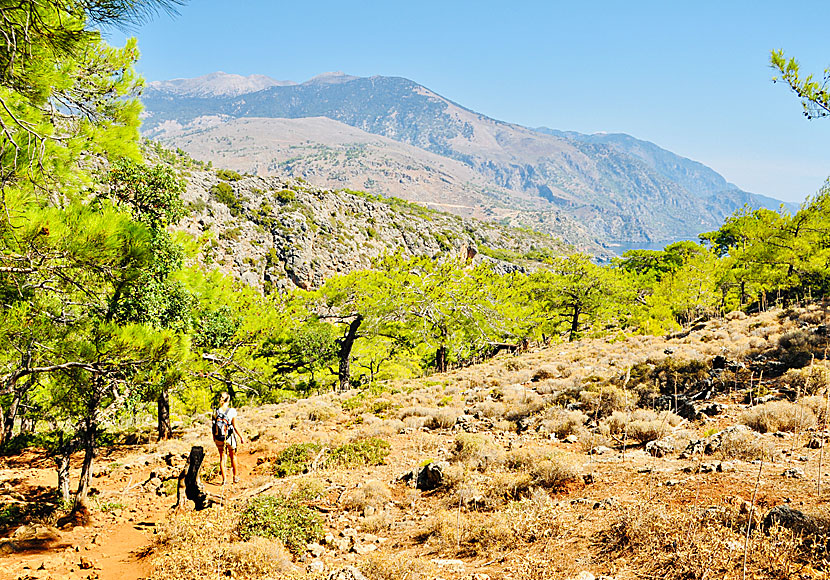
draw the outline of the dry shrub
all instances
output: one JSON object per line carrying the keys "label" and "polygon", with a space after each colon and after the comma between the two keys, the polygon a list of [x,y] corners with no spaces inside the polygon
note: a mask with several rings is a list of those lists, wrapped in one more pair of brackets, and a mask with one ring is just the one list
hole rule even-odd
{"label": "dry shrub", "polygon": [[559,439],[563,439],[573,434],[578,435],[582,433],[585,429],[584,425],[588,419],[586,415],[580,411],[569,411],[559,408],[553,408],[547,412],[547,419],[542,422],[547,431],[554,433]]}
{"label": "dry shrub", "polygon": [[771,446],[755,433],[736,430],[724,435],[720,444],[713,454],[717,458],[724,460],[729,460],[736,459],[747,461],[770,458],[772,454]]}
{"label": "dry shrub", "polygon": [[408,416],[403,420],[404,428],[408,429],[419,430],[423,429],[429,421],[429,418],[420,416]]}
{"label": "dry shrub", "polygon": [[516,432],[518,428],[516,423],[511,421],[505,420],[497,420],[493,425],[493,429],[497,431],[510,432]]}
{"label": "dry shrub", "polygon": [[553,379],[559,377],[559,372],[557,369],[550,367],[541,367],[533,374],[531,379],[533,382],[537,382],[548,379]]}
{"label": "dry shrub", "polygon": [[235,515],[232,509],[217,513],[213,509],[200,512],[190,512],[180,517],[172,518],[160,526],[152,548],[154,569],[151,579],[156,580],[199,580],[216,576],[217,572],[222,576],[251,578],[278,577],[296,570],[291,563],[291,556],[279,541],[255,537],[246,542],[227,542],[227,538],[232,537]]}
{"label": "dry shrub", "polygon": [[323,404],[319,404],[308,410],[307,415],[308,420],[314,422],[323,422],[328,421],[336,417],[339,413],[339,411],[329,406]]}
{"label": "dry shrub", "polygon": [[494,474],[491,479],[487,488],[487,495],[489,500],[496,504],[520,499],[527,496],[532,487],[533,480],[530,474],[525,472],[508,472]]}
{"label": "dry shrub", "polygon": [[830,369],[824,364],[813,364],[806,367],[798,369],[790,369],[786,371],[781,380],[802,395],[813,395],[826,392],[827,388],[830,383]]}
{"label": "dry shrub", "polygon": [[828,419],[827,413],[828,411],[828,402],[825,396],[812,395],[799,399],[798,403],[811,410],[816,417],[819,424],[824,425]]}
{"label": "dry shrub", "polygon": [[[744,578],[743,561],[745,530],[718,525],[714,522],[704,523],[700,514],[692,510],[657,504],[646,506],[632,506],[610,518],[610,525],[594,536],[594,545],[599,550],[598,565],[617,565],[623,557],[627,568],[636,570],[639,577],[659,577],[665,580],[682,580],[707,577],[718,578]],[[777,528],[765,533],[757,528],[750,533],[750,549],[745,578],[793,578],[795,570],[807,571],[805,565],[822,566],[821,554],[804,549],[804,541],[789,531]]]}
{"label": "dry shrub", "polygon": [[362,512],[367,507],[381,508],[391,500],[391,492],[387,485],[380,481],[376,480],[370,480],[355,488],[345,493],[343,499],[345,508]]}
{"label": "dry shrub", "polygon": [[628,393],[617,387],[608,385],[587,390],[580,392],[580,400],[586,413],[592,417],[602,418],[610,415],[615,411],[625,410],[630,404],[630,399]]}
{"label": "dry shrub", "polygon": [[431,426],[434,428],[440,428],[447,429],[451,427],[455,424],[460,413],[456,409],[448,408],[443,408],[437,410],[432,416],[432,422]]}
{"label": "dry shrub", "polygon": [[465,463],[483,471],[491,466],[500,464],[504,458],[504,452],[501,446],[495,443],[492,437],[483,434],[473,433],[459,433],[455,439],[455,447],[453,451],[453,460]]}
{"label": "dry shrub", "polygon": [[538,498],[530,499],[509,503],[504,510],[493,513],[441,511],[429,521],[426,536],[439,543],[440,547],[446,550],[457,550],[461,555],[468,556],[491,554],[515,550],[517,542],[530,543],[560,536],[565,532],[556,505],[543,495]]}
{"label": "dry shrub", "polygon": [[475,405],[473,408],[473,412],[481,416],[489,418],[502,418],[505,414],[506,408],[503,403],[492,401],[485,401]]}
{"label": "dry shrub", "polygon": [[613,413],[604,423],[608,428],[610,433],[619,437],[627,434],[627,438],[640,443],[644,443],[662,438],[674,427],[682,423],[682,418],[675,414],[667,411],[657,412],[645,409],[638,409],[629,414],[617,411]]}
{"label": "dry shrub", "polygon": [[581,480],[581,470],[579,466],[580,462],[578,458],[570,454],[562,453],[545,453],[544,449],[532,448],[521,448],[509,452],[505,463],[509,469],[529,474],[530,480],[528,487],[537,486],[557,490],[570,484]]}
{"label": "dry shrub", "polygon": [[315,477],[303,476],[293,480],[291,486],[285,496],[298,501],[313,501],[322,497],[328,488],[327,484],[322,480]]}
{"label": "dry shrub", "polygon": [[786,401],[772,401],[755,407],[744,412],[739,419],[741,423],[761,433],[783,431],[802,431],[816,425],[817,421],[815,414],[807,407]]}
{"label": "dry shrub", "polygon": [[369,578],[377,580],[400,580],[404,578],[411,580],[426,580],[435,576],[435,566],[428,559],[419,557],[411,558],[404,556],[397,552],[391,552],[383,550],[379,550],[369,554],[366,558],[360,561],[358,565],[360,570]]}
{"label": "dry shrub", "polygon": [[386,511],[380,511],[373,515],[364,517],[361,521],[360,526],[363,532],[377,533],[389,530],[394,522],[394,518]]}

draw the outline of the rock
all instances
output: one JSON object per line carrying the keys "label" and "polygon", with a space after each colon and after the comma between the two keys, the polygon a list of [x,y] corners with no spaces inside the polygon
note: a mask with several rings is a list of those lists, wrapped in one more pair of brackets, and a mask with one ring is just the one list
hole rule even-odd
{"label": "rock", "polygon": [[573,434],[567,436],[564,440],[567,443],[577,443],[579,439],[577,435]]}
{"label": "rock", "polygon": [[817,436],[813,436],[805,446],[806,447],[812,449],[819,449],[823,447],[824,441],[822,437]]}
{"label": "rock", "polygon": [[804,479],[805,475],[804,471],[799,468],[795,467],[791,467],[787,469],[782,473],[782,477],[797,479]]}
{"label": "rock", "polygon": [[702,407],[700,410],[702,413],[708,416],[713,416],[718,415],[723,413],[726,409],[725,405],[718,403],[714,402]]}
{"label": "rock", "polygon": [[416,488],[424,491],[428,491],[436,489],[443,483],[444,475],[444,470],[448,467],[448,463],[444,462],[430,462],[422,468],[418,474]]}
{"label": "rock", "polygon": [[595,447],[591,450],[591,454],[598,455],[600,455],[612,452],[614,450],[606,446],[601,445],[596,447]]}
{"label": "rock", "polygon": [[330,545],[334,543],[335,537],[330,532],[325,534],[324,538],[322,539],[322,543],[325,544]]}
{"label": "rock", "polygon": [[82,556],[79,564],[80,568],[86,570],[90,569],[97,568],[96,563],[92,560],[86,557]]}
{"label": "rock", "polygon": [[573,580],[596,580],[596,577],[591,573],[587,571],[582,571],[576,576],[575,576]]}
{"label": "rock", "polygon": [[378,546],[374,544],[369,544],[357,543],[352,546],[351,551],[359,555],[364,555],[369,553],[378,549]]}
{"label": "rock", "polygon": [[338,570],[334,571],[328,576],[328,580],[369,580],[358,569],[352,566],[347,566]]}
{"label": "rock", "polygon": [[722,370],[726,368],[727,364],[727,358],[722,355],[718,355],[713,358],[712,364],[712,368],[716,370]]}
{"label": "rock", "polygon": [[673,441],[667,438],[668,439],[649,441],[645,446],[645,451],[655,457],[661,458],[675,451],[675,447]]}
{"label": "rock", "polygon": [[321,545],[316,543],[311,543],[307,545],[307,549],[311,554],[314,558],[318,558],[322,556],[325,552],[325,548]]}
{"label": "rock", "polygon": [[325,566],[323,562],[319,560],[314,560],[308,565],[307,570],[309,574],[322,574],[325,570]]}
{"label": "rock", "polygon": [[771,509],[765,516],[762,523],[763,529],[767,530],[776,525],[792,530],[797,533],[804,533],[809,534],[814,533],[820,529],[820,527],[814,518],[805,514],[786,505],[780,505]]}
{"label": "rock", "polygon": [[734,463],[730,462],[720,462],[717,467],[717,471],[725,473],[728,472],[735,472],[737,469]]}

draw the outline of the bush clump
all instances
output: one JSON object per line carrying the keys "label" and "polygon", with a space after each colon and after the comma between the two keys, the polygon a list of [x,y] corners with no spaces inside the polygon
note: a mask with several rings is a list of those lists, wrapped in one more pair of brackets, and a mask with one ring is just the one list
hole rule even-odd
{"label": "bush clump", "polygon": [[277,477],[286,477],[303,473],[308,470],[309,464],[322,448],[319,444],[309,442],[291,445],[279,453],[272,462],[273,466],[273,474]]}
{"label": "bush clump", "polygon": [[375,466],[383,464],[385,458],[389,455],[391,446],[388,441],[375,437],[355,441],[336,448],[332,450],[326,462],[326,466],[339,467]]}
{"label": "bush clump", "polygon": [[277,200],[283,203],[288,203],[295,200],[296,196],[295,190],[287,189],[283,189],[278,191],[274,194]]}
{"label": "bush clump", "polygon": [[743,413],[740,418],[741,423],[760,433],[784,431],[801,431],[816,425],[817,421],[815,414],[808,407],[786,401],[771,401],[757,406]]}
{"label": "bush clump", "polygon": [[322,517],[311,509],[297,501],[271,496],[260,496],[251,500],[242,512],[238,526],[238,532],[241,538],[246,541],[255,536],[280,540],[293,554],[298,555],[304,552],[308,543],[317,542],[323,537]]}
{"label": "bush clump", "polygon": [[238,181],[242,179],[242,175],[234,170],[226,169],[218,169],[216,172],[217,177],[225,181]]}

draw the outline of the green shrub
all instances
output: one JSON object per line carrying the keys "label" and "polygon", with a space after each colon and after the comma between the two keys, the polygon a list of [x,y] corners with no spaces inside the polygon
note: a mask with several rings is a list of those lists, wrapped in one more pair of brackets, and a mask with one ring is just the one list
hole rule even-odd
{"label": "green shrub", "polygon": [[346,467],[368,466],[381,465],[390,452],[391,445],[386,440],[375,437],[355,441],[344,445],[333,450],[332,451],[327,461],[327,466]]}
{"label": "green shrub", "polygon": [[273,472],[276,477],[286,477],[303,473],[308,470],[309,464],[322,448],[319,444],[309,442],[291,445],[279,453],[273,461]]}
{"label": "green shrub", "polygon": [[238,181],[242,179],[242,175],[235,171],[227,169],[220,169],[216,171],[217,177],[225,181]]}
{"label": "green shrub", "polygon": [[289,189],[284,189],[275,193],[275,198],[279,201],[283,203],[288,203],[295,200],[297,194],[293,190]]}
{"label": "green shrub", "polygon": [[304,552],[308,543],[317,542],[323,537],[322,517],[311,509],[294,500],[261,495],[251,500],[241,514],[238,529],[241,538],[246,541],[255,536],[279,539],[293,554],[298,555]]}
{"label": "green shrub", "polygon": [[226,205],[234,217],[238,216],[243,210],[242,202],[244,201],[244,198],[238,198],[234,192],[233,188],[228,183],[220,182],[211,187],[210,194],[218,201]]}

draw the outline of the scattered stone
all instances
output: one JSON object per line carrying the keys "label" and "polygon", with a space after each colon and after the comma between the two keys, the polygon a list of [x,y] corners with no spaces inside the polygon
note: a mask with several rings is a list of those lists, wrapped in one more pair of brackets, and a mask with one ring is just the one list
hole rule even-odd
{"label": "scattered stone", "polygon": [[567,436],[564,440],[567,443],[577,443],[579,439],[577,435],[573,434]]}
{"label": "scattered stone", "polygon": [[468,580],[491,580],[491,578],[488,574],[482,573],[474,573],[469,576]]}
{"label": "scattered stone", "polygon": [[720,462],[717,467],[717,471],[723,473],[730,472],[734,472],[738,470],[734,463],[730,462]]}
{"label": "scattered stone", "polygon": [[334,571],[328,576],[328,580],[369,580],[358,569],[352,566],[347,566],[338,570]]}
{"label": "scattered stone", "polygon": [[596,577],[591,573],[587,571],[581,571],[578,575],[573,578],[573,580],[596,580]]}
{"label": "scattered stone", "polygon": [[322,561],[318,560],[314,560],[308,565],[307,570],[310,574],[322,574],[325,570],[325,566]]}
{"label": "scattered stone", "polygon": [[804,479],[805,475],[804,471],[799,468],[795,467],[791,467],[787,469],[782,473],[782,477],[797,479]]}
{"label": "scattered stone", "polygon": [[90,569],[97,568],[96,564],[93,560],[86,557],[82,556],[79,564],[80,568],[86,570]]}
{"label": "scattered stone", "polygon": [[658,458],[661,458],[675,451],[675,447],[673,441],[668,438],[667,439],[655,440],[646,443],[645,450],[648,454]]}
{"label": "scattered stone", "polygon": [[608,453],[613,452],[613,449],[603,445],[602,445],[595,447],[591,450],[591,454],[598,455],[602,455]]}
{"label": "scattered stone", "polygon": [[725,405],[718,403],[714,402],[702,407],[700,410],[702,413],[708,416],[715,416],[723,413],[726,409]]}
{"label": "scattered stone", "polygon": [[311,554],[315,558],[320,558],[324,554],[326,550],[322,545],[315,543],[311,543],[307,545],[307,549]]}
{"label": "scattered stone", "polygon": [[823,447],[824,443],[824,438],[817,436],[813,436],[805,446],[806,447],[812,449],[819,449]]}

